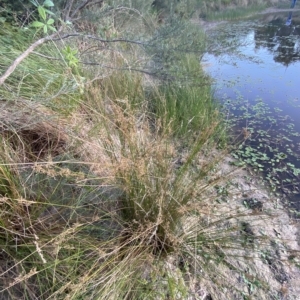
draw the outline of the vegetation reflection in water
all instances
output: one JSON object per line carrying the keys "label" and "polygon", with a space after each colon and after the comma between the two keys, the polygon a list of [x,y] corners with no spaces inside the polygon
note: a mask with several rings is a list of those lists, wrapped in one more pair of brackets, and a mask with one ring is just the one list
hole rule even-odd
{"label": "vegetation reflection in water", "polygon": [[[232,140],[234,145],[233,156],[237,159],[235,164],[239,166],[247,166],[269,186],[276,196],[286,195],[292,207],[296,209],[295,213],[299,215],[300,205],[300,124],[297,116],[300,112],[297,93],[299,76],[294,77],[294,81],[289,83],[290,77],[275,78],[274,71],[281,69],[282,74],[291,73],[300,60],[300,13],[294,13],[290,26],[286,25],[287,17],[291,17],[289,12],[265,15],[258,18],[241,22],[231,23],[208,33],[213,37],[208,47],[208,56],[203,58],[211,65],[208,70],[215,79],[219,86],[216,86],[216,97],[222,100],[224,111],[233,134]],[[288,90],[287,85],[297,86]],[[251,94],[247,91],[251,89],[255,91]]]}

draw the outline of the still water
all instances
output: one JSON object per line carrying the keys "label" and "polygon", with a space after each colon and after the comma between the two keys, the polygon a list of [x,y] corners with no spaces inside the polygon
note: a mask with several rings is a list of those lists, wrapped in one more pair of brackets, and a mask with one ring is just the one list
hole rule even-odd
{"label": "still water", "polygon": [[214,80],[215,95],[221,102],[224,108],[224,113],[234,134],[234,141],[239,145],[233,155],[238,159],[240,165],[246,164],[269,184],[274,194],[280,195],[284,194],[294,208],[300,211],[300,14],[299,10],[293,10],[259,15],[252,19],[234,22],[223,23],[211,30],[207,31],[208,39],[207,53],[203,56],[202,63],[206,70]]}

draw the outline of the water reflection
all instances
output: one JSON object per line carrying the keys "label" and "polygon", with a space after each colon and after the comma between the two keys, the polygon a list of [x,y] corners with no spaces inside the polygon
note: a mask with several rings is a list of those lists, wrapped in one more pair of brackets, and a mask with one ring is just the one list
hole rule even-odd
{"label": "water reflection", "polygon": [[265,26],[259,27],[254,29],[255,37],[255,48],[258,49],[262,47],[266,48],[273,54],[273,58],[275,62],[281,63],[286,66],[288,66],[292,63],[296,61],[300,60],[300,16],[298,12],[293,20],[293,24],[286,26],[287,22],[291,24],[292,22],[292,16],[293,12],[289,12],[288,19],[285,23],[286,16],[282,14],[280,15],[274,15],[272,20]]}
{"label": "water reflection", "polygon": [[[229,121],[233,121],[236,134],[243,133],[245,128],[250,134],[236,154],[238,158],[258,171],[259,176],[263,176],[276,193],[283,192],[294,208],[300,212],[300,103],[299,93],[300,79],[299,73],[300,67],[300,16],[299,11],[293,11],[292,17],[287,11],[281,13],[261,15],[255,19],[225,24],[215,30],[208,32],[209,38],[208,52],[203,59],[211,76],[216,79],[215,92],[216,97],[222,101]],[[286,25],[287,18],[291,18],[291,25]]]}

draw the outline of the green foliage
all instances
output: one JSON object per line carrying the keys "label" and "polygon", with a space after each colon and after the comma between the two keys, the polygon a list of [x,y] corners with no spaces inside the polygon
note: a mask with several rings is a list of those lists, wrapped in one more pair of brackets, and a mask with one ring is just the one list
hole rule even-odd
{"label": "green foliage", "polygon": [[159,86],[157,93],[153,95],[149,103],[149,107],[156,115],[159,120],[164,120],[166,128],[168,125],[175,136],[188,138],[199,132],[205,132],[212,124],[216,124],[221,121],[218,116],[217,107],[213,100],[210,88],[210,80],[206,76],[201,69],[200,63],[196,55],[192,54],[186,54],[179,59],[174,67],[173,72],[178,81],[172,82]]}
{"label": "green foliage", "polygon": [[[16,99],[19,97],[29,100],[41,103],[54,109],[59,110],[63,113],[67,114],[77,105],[78,97],[78,89],[80,91],[81,77],[75,77],[66,67],[66,63],[61,58],[61,54],[57,52],[57,47],[52,44],[48,44],[39,48],[38,54],[32,54],[20,64],[13,74],[6,80],[6,85],[0,87],[2,99]],[[17,29],[10,26],[0,27],[0,50],[3,54],[0,67],[2,71],[6,70],[16,57],[22,53],[31,44],[35,34],[33,30]]]}
{"label": "green foliage", "polygon": [[67,62],[69,67],[77,69],[78,67],[78,61],[79,61],[77,57],[76,56],[79,50],[73,49],[72,50],[70,46],[66,46],[62,51]]}
{"label": "green foliage", "polygon": [[34,6],[31,1],[27,0],[13,0],[15,1],[7,0],[2,0],[0,3],[0,18],[2,22],[5,22],[11,25],[15,26],[26,25],[33,19],[34,19],[36,15],[34,11]]}
{"label": "green foliage", "polygon": [[46,9],[48,6],[49,8],[54,6],[53,2],[49,0],[45,0],[43,4],[42,5],[38,5],[38,3],[34,1],[32,1],[32,2],[37,8],[39,16],[42,22],[39,21],[35,21],[30,25],[38,29],[43,29],[44,34],[47,34],[49,30],[54,31],[55,33],[56,29],[52,26],[54,24],[55,20],[52,18],[47,18],[47,14],[54,15],[50,10]]}

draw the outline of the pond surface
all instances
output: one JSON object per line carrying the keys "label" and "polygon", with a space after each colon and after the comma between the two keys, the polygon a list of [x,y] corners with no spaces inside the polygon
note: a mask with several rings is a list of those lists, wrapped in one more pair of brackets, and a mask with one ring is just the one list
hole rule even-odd
{"label": "pond surface", "polygon": [[252,171],[267,181],[273,192],[279,196],[283,194],[289,199],[289,204],[299,212],[300,208],[300,13],[298,9],[291,12],[287,11],[260,15],[248,20],[223,23],[219,26],[207,31],[208,39],[207,52],[203,57],[202,62],[206,70],[215,81],[215,95],[222,103],[225,115],[233,134],[233,142],[237,145],[233,155],[237,160],[237,164],[251,166]]}

